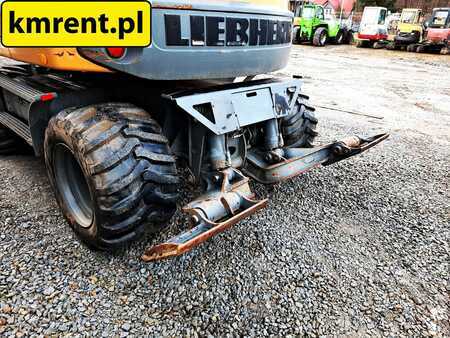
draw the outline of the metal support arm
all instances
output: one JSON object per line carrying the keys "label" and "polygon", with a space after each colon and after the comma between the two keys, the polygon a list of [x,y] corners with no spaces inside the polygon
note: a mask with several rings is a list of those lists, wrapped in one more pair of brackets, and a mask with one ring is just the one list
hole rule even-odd
{"label": "metal support arm", "polygon": [[382,134],[367,138],[362,138],[354,136],[326,145],[313,148],[280,148],[282,155],[277,164],[267,160],[267,152],[256,149],[253,149],[248,152],[247,161],[245,172],[260,183],[269,184],[274,184],[299,175],[319,165],[329,165],[361,153],[371,148],[389,137],[389,134]]}

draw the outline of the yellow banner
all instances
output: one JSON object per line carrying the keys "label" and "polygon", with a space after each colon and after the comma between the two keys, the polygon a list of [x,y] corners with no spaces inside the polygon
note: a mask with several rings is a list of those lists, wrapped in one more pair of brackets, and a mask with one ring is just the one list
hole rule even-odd
{"label": "yellow banner", "polygon": [[145,47],[151,44],[151,4],[146,1],[15,1],[7,0],[1,4],[1,43],[6,47]]}

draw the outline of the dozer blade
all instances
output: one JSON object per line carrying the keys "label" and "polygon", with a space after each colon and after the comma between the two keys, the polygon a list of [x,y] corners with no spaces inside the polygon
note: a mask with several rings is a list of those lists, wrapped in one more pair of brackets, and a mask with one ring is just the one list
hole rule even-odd
{"label": "dozer blade", "polygon": [[[142,258],[144,261],[149,262],[170,257],[179,256],[204,242],[210,238],[234,225],[241,220],[253,214],[267,205],[267,199],[259,201],[253,200],[254,196],[248,184],[248,178],[244,176],[238,171],[230,168],[213,176],[208,180],[209,188],[207,193],[184,207],[182,210],[190,215],[193,228],[170,239],[164,243],[155,246],[146,250]],[[217,186],[217,191],[213,188]]]}
{"label": "dozer blade", "polygon": [[320,165],[327,166],[359,154],[373,147],[388,138],[390,134],[381,134],[368,138],[364,138],[353,136],[347,138],[327,145],[310,148],[282,148],[280,153],[269,154],[255,149],[250,150],[247,157],[247,164],[244,172],[259,182],[265,184],[275,184],[299,175]]}

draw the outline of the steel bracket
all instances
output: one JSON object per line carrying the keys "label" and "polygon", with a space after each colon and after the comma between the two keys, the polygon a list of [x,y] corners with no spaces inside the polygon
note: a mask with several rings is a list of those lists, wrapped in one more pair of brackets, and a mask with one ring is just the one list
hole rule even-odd
{"label": "steel bracket", "polygon": [[236,131],[244,127],[272,119],[277,119],[289,115],[293,110],[301,89],[302,83],[301,79],[266,79],[242,82],[200,89],[196,91],[188,90],[164,95],[165,98],[175,101],[178,106],[216,135],[220,135]]}
{"label": "steel bracket", "polygon": [[220,172],[207,174],[207,189],[206,193],[184,207],[183,212],[187,213],[190,217],[191,229],[176,236],[163,243],[147,249],[142,258],[144,261],[148,262],[181,255],[202,243],[208,239],[232,226],[241,220],[253,214],[267,205],[267,199],[263,200],[254,200],[254,194],[251,190],[248,183],[249,179],[243,175],[237,170],[232,168],[228,168]]}

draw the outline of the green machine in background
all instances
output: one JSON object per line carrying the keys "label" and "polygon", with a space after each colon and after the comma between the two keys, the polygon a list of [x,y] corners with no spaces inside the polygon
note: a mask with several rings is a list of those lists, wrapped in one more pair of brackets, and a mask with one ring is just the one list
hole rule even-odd
{"label": "green machine in background", "polygon": [[293,35],[293,43],[309,42],[316,46],[324,46],[330,41],[340,45],[344,39],[344,33],[337,20],[326,20],[325,15],[325,11],[323,6],[311,3],[304,3],[302,2],[296,7],[295,12]]}

